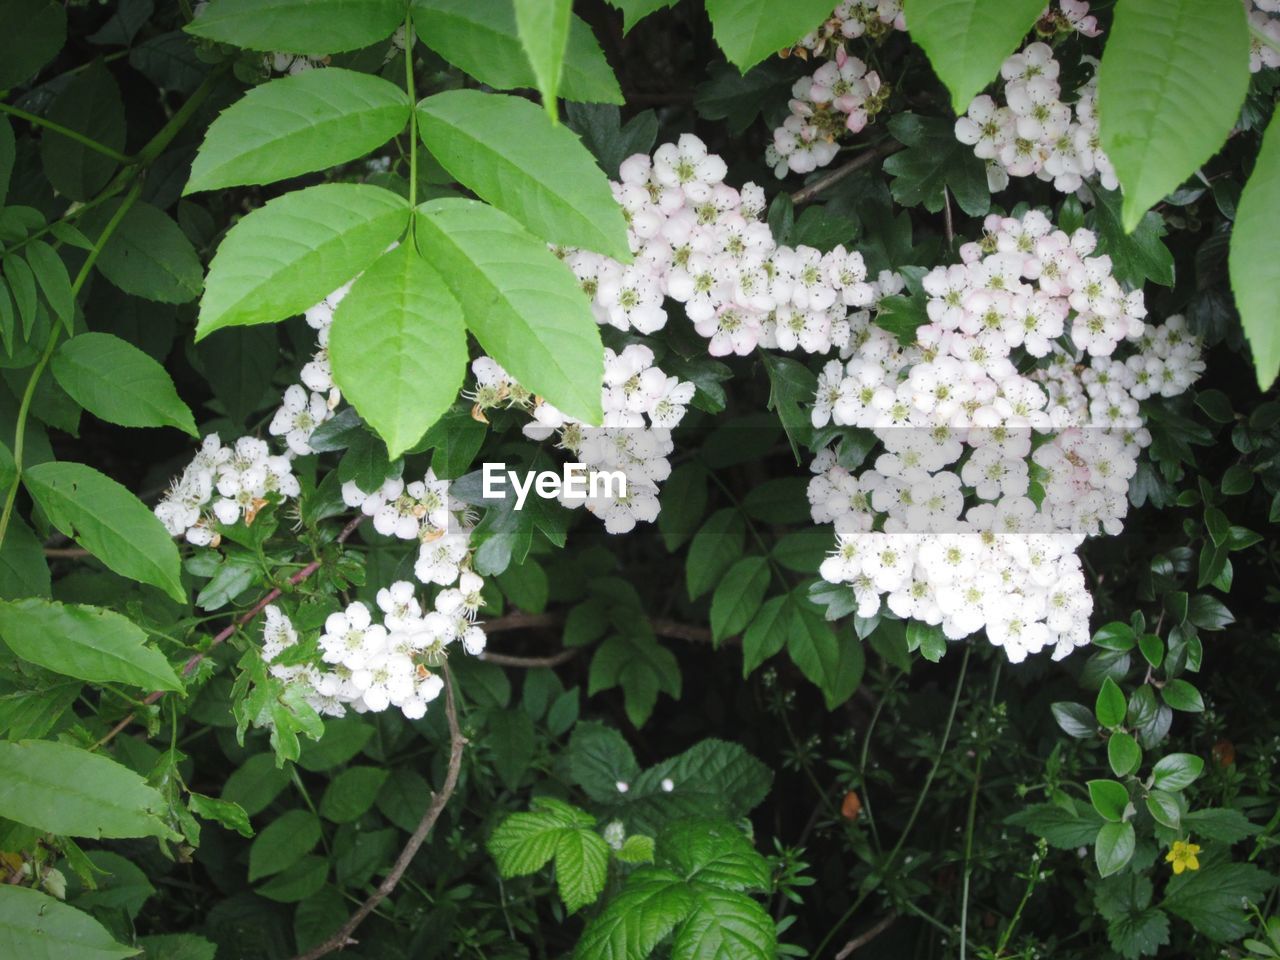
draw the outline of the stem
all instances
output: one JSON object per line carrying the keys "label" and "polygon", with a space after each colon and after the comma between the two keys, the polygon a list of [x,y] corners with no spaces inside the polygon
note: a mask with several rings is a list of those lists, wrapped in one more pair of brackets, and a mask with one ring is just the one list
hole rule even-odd
{"label": "stem", "polygon": [[1032,860],[1025,889],[1013,916],[1003,932],[996,947],[995,956],[1000,957],[1003,953],[1017,926],[1025,908],[1038,884],[1041,874],[1040,865],[1043,860],[1045,852],[1044,841],[1040,841]]}
{"label": "stem", "polygon": [[791,194],[792,203],[798,206],[814,199],[817,195],[836,184],[858,170],[901,149],[902,145],[895,142],[886,142],[868,150],[849,162],[816,179],[809,184]]}
{"label": "stem", "polygon": [[42,127],[54,133],[67,137],[96,152],[123,164],[128,164],[132,162],[130,157],[81,133],[55,122],[4,103],[0,103],[0,112],[14,116],[33,125]]}
{"label": "stem", "polygon": [[[894,847],[879,873],[883,876],[892,869],[919,816],[946,751],[964,684],[968,664],[972,651],[972,646],[966,646],[957,683],[937,754],[921,789],[909,818]],[[821,956],[828,945],[846,923],[851,919],[858,909],[878,886],[878,882],[863,890],[823,939],[814,952],[814,956]]]}
{"label": "stem", "polygon": [[[960,960],[965,960],[967,943],[967,917],[972,869],[972,849],[976,818],[976,810],[986,747],[986,743],[979,743],[976,759],[974,777],[969,799],[964,847],[964,863],[962,885],[962,896],[960,922]],[[988,713],[993,711],[1003,660],[998,660],[993,677],[991,695]]]}
{"label": "stem", "polygon": [[[405,88],[410,104],[409,127],[409,176],[408,197],[411,211],[416,209],[417,175],[417,142],[418,138],[416,126],[416,97],[413,54],[414,38],[411,7],[407,12],[404,25],[405,33]],[[416,234],[411,223],[411,232]]]}
{"label": "stem", "polygon": [[1250,26],[1250,31],[1253,37],[1262,44],[1280,53],[1280,42],[1270,37],[1251,23]]}
{"label": "stem", "polygon": [[467,742],[460,733],[452,678],[446,661],[441,668],[445,678],[446,714],[450,737],[450,755],[444,783],[440,792],[436,793],[423,817],[398,856],[391,870],[376,889],[338,931],[318,946],[293,960],[316,960],[353,942],[351,936],[362,922],[388,896],[393,892],[455,791],[459,776],[463,751]]}

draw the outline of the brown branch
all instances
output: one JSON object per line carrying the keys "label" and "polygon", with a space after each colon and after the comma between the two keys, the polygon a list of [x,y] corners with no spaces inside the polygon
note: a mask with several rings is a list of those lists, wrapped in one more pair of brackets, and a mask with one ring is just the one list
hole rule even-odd
{"label": "brown branch", "polygon": [[441,668],[445,678],[445,707],[450,736],[450,755],[445,779],[441,791],[435,794],[426,812],[400,853],[390,871],[375,890],[337,932],[322,943],[293,960],[316,960],[334,951],[356,943],[352,935],[365,918],[388,896],[393,892],[455,791],[459,776],[463,751],[467,742],[460,734],[452,681],[446,662]]}
{"label": "brown branch", "polygon": [[92,555],[89,551],[79,547],[67,548],[44,547],[43,553],[46,558],[60,558],[75,559],[86,558]]}
{"label": "brown branch", "polygon": [[861,947],[872,941],[890,927],[896,920],[898,916],[897,912],[892,912],[869,929],[846,943],[835,956],[834,960],[844,960]]}
{"label": "brown branch", "polygon": [[545,667],[554,668],[574,658],[582,648],[571,647],[552,655],[539,657],[525,657],[494,652],[486,650],[480,654],[479,659],[501,666],[529,669]]}
{"label": "brown branch", "polygon": [[[207,649],[193,654],[185,663],[181,672],[183,678],[190,676],[196,668],[209,654],[213,648],[223,643],[235,634],[237,630],[253,621],[265,608],[282,595],[282,589],[278,587],[272,589],[245,613],[234,620],[215,636]],[[292,586],[296,586],[308,579],[321,568],[321,561],[315,560],[305,566],[290,577],[287,582]],[[93,745],[93,750],[108,743],[135,719],[135,714],[131,712],[124,717],[103,737]],[[365,518],[361,515],[348,522],[336,539],[336,543],[344,543]],[[167,691],[152,691],[142,701],[143,705],[150,705],[160,700]]]}
{"label": "brown branch", "polygon": [[813,200],[817,195],[838,183],[853,173],[870,165],[876,161],[884,158],[902,148],[901,144],[894,142],[886,142],[868,149],[849,162],[832,170],[791,194],[793,204],[798,206]]}

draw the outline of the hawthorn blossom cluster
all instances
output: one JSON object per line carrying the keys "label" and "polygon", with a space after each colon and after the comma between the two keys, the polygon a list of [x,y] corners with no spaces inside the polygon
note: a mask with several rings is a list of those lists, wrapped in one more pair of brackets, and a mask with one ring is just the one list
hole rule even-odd
{"label": "hawthorn blossom cluster", "polygon": [[988,185],[993,193],[1007,188],[1010,177],[1034,176],[1054,184],[1055,189],[1067,194],[1079,190],[1086,180],[1097,177],[1105,189],[1114,190],[1119,186],[1112,164],[1101,147],[1096,100],[1096,74],[1076,91],[1077,99],[1073,105],[1061,101],[1060,66],[1048,44],[1035,42],[1006,59],[1001,68],[1004,104],[983,93],[971,102],[965,115],[957,119],[954,132],[959,141],[974,148],[975,155],[986,162]]}
{"label": "hawthorn blossom cluster", "polygon": [[866,308],[894,289],[897,280],[888,272],[870,282],[861,254],[839,246],[825,254],[811,247],[778,245],[764,220],[765,198],[762,188],[749,182],[740,191],[725,183],[726,164],[693,135],[685,134],[674,144],[661,145],[651,157],[640,153],[624,161],[613,193],[626,214],[633,262],[628,265],[590,251],[571,249],[561,253],[591,299],[598,323],[650,335],[668,324],[666,297],[681,303],[696,332],[708,340],[708,351],[712,356],[747,355],[758,347],[824,353],[848,342],[850,309]]}
{"label": "hawthorn blossom cluster", "polygon": [[880,40],[895,30],[904,32],[906,25],[901,0],[843,0],[819,27],[801,39],[790,52],[803,57],[811,54],[822,57],[831,49],[841,49],[845,41],[865,36],[873,40]]}
{"label": "hawthorn blossom cluster", "polygon": [[355,602],[328,617],[318,641],[321,662],[291,663],[281,656],[298,642],[298,633],[289,619],[275,606],[266,607],[261,653],[271,675],[285,682],[303,685],[305,700],[320,714],[342,717],[348,707],[359,713],[399,709],[408,719],[420,719],[443,688],[443,678],[432,670],[444,661],[452,644],[461,644],[468,654],[479,655],[485,649],[486,635],[474,620],[482,604],[483,579],[469,570],[458,576],[456,585],[438,592],[432,608],[424,612],[414,583],[400,580],[378,591],[376,599],[382,622],[374,622],[374,614],[365,603]]}
{"label": "hawthorn blossom cluster", "polygon": [[808,173],[830,164],[839,152],[839,139],[847,133],[854,134],[861,132],[883,107],[890,91],[875,71],[869,71],[865,62],[839,47],[833,60],[823,63],[811,76],[799,78],[793,86],[789,103],[790,113],[781,126],[774,130],[772,142],[766,147],[765,158],[778,178],[785,177],[789,172]]}
{"label": "hawthorn blossom cluster", "polygon": [[521,387],[497,362],[484,356],[471,364],[477,387],[471,394],[477,417],[498,406],[523,409],[533,418],[521,428],[525,436],[538,442],[556,435],[557,445],[586,467],[587,475],[620,473],[625,479],[625,490],[599,484],[594,495],[578,498],[562,488],[557,499],[569,508],[583,506],[602,521],[610,534],[628,533],[639,522],[654,522],[659,512],[658,485],[671,474],[669,457],[674,448],[671,432],[682,420],[695,391],[695,384],[665,374],[656,364],[652,350],[640,344],[630,344],[619,353],[606,348],[602,395],[603,419],[600,427],[586,425]]}
{"label": "hawthorn blossom cluster", "polygon": [[[1250,39],[1250,71],[1256,73],[1263,69],[1272,69],[1280,67],[1280,0],[1245,0],[1251,32]],[[1270,40],[1271,44],[1264,42],[1264,37]]]}
{"label": "hawthorn blossom cluster", "polygon": [[911,347],[871,323],[858,326],[850,348],[823,369],[812,414],[814,427],[855,427],[873,431],[883,450],[868,467],[841,465],[833,448],[816,457],[808,493],[814,522],[835,524],[836,548],[819,570],[826,581],[851,585],[860,617],[875,616],[884,602],[895,615],[938,626],[954,641],[982,629],[1016,663],[1048,646],[1057,660],[1089,641],[1088,616],[1093,606],[1075,550],[1087,536],[1118,533],[1127,508],[1127,489],[1142,449],[1150,443],[1138,403],[1150,395],[1173,396],[1188,388],[1204,368],[1199,343],[1179,316],[1156,328],[1145,323],[1141,292],[1124,293],[1111,275],[1108,257],[1091,257],[1096,239],[1083,228],[1068,236],[1036,211],[1019,218],[987,217],[984,242],[962,246],[960,264],[935,268],[922,279],[928,320],[917,329]]}

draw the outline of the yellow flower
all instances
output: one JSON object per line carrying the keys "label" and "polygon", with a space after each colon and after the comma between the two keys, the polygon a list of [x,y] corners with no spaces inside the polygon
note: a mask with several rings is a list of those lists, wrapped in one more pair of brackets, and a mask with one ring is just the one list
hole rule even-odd
{"label": "yellow flower", "polygon": [[1166,862],[1171,863],[1174,874],[1179,876],[1186,870],[1198,870],[1200,865],[1197,856],[1200,851],[1200,847],[1194,843],[1178,840],[1173,843],[1171,848],[1165,858]]}

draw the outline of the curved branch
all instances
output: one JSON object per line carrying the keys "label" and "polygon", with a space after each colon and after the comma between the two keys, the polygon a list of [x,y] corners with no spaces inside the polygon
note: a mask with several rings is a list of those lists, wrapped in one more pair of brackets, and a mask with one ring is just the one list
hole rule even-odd
{"label": "curved branch", "polygon": [[459,776],[463,751],[467,742],[459,730],[452,678],[446,663],[441,666],[445,677],[445,707],[450,735],[450,755],[445,779],[441,791],[435,794],[426,812],[398,856],[392,868],[376,889],[338,931],[322,943],[303,954],[298,955],[294,960],[316,960],[334,951],[356,943],[352,936],[356,929],[381,902],[393,892],[455,791]]}
{"label": "curved branch", "polygon": [[853,173],[901,149],[902,145],[896,142],[889,141],[867,150],[849,162],[825,174],[791,194],[793,204],[798,206],[814,199],[817,195],[833,186]]}

